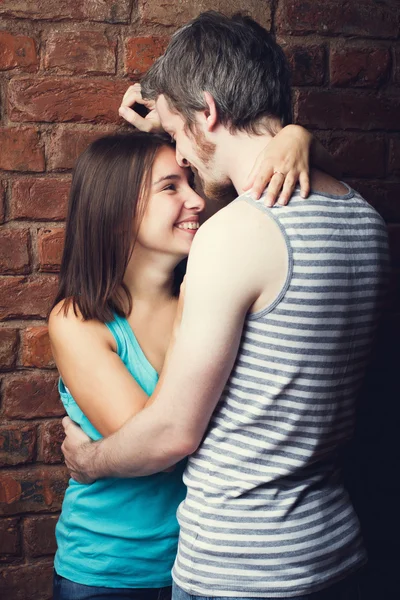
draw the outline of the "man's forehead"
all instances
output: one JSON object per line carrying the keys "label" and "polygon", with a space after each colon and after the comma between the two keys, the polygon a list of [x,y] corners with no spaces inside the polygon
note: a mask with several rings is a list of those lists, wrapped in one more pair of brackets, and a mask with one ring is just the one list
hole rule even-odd
{"label": "man's forehead", "polygon": [[179,120],[179,116],[174,112],[172,112],[164,95],[159,95],[156,101],[156,108],[162,124],[163,128],[170,131],[175,129]]}

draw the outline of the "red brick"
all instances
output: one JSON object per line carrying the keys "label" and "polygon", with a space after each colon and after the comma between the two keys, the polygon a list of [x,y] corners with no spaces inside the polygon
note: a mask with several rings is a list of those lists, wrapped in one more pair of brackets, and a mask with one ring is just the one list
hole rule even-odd
{"label": "red brick", "polygon": [[389,167],[391,173],[398,175],[400,175],[400,138],[392,138],[390,141]]}
{"label": "red brick", "polygon": [[331,49],[330,58],[330,78],[332,86],[345,87],[349,86],[360,87],[378,87],[388,79],[391,63],[389,50],[385,48],[380,48],[372,47],[364,48],[344,46]]}
{"label": "red brick", "polygon": [[129,23],[131,8],[131,0],[101,0],[101,2],[93,2],[93,0],[69,0],[68,2],[57,0],[28,0],[2,0],[0,7],[0,15],[37,20],[49,20],[54,21],[70,19],[75,20],[102,21],[113,23]]}
{"label": "red brick", "polygon": [[352,91],[326,90],[305,91],[300,90],[296,93],[297,99],[295,106],[295,119],[306,127],[315,127],[323,129],[359,129],[363,130],[384,129],[392,129],[397,127],[400,120],[400,97],[391,96],[379,97],[356,93]]}
{"label": "red brick", "polygon": [[60,267],[64,242],[65,233],[64,229],[59,228],[55,229],[43,229],[38,232],[38,245],[39,267],[39,271],[58,272]]}
{"label": "red brick", "polygon": [[0,169],[12,171],[30,171],[37,172],[44,171],[45,166],[44,157],[44,152],[40,142],[37,129],[32,127],[14,127],[10,128],[0,128],[0,145],[1,149],[0,158]]}
{"label": "red brick", "polygon": [[64,459],[61,449],[61,445],[65,437],[64,430],[60,420],[52,420],[41,424],[40,429],[38,448],[38,461],[50,464],[62,463]]}
{"label": "red brick", "polygon": [[7,370],[13,368],[15,364],[18,345],[18,330],[9,328],[0,328],[0,370]]}
{"label": "red brick", "polygon": [[52,596],[53,561],[47,558],[36,561],[32,564],[21,564],[17,566],[4,566],[0,576],[0,588],[3,593],[4,600],[50,600]]}
{"label": "red brick", "polygon": [[170,38],[166,37],[160,37],[152,36],[150,37],[145,37],[129,38],[126,40],[125,53],[125,58],[124,62],[125,66],[125,73],[132,76],[144,74],[148,70],[155,60],[157,58],[163,54],[168,44]]}
{"label": "red brick", "polygon": [[399,10],[396,3],[377,3],[373,0],[364,0],[360,2],[344,0],[324,0],[324,2],[318,2],[314,0],[281,0],[276,16],[276,24],[278,32],[302,35],[315,32],[325,35],[339,34],[378,38],[396,38],[399,31],[398,20]]}
{"label": "red brick", "polygon": [[35,45],[35,41],[30,37],[19,35],[14,35],[3,30],[0,34],[0,70],[7,70],[19,67],[27,71],[33,71],[37,70],[38,64],[38,58]]}
{"label": "red brick", "polygon": [[21,344],[22,348],[21,355],[21,362],[24,367],[49,368],[53,368],[55,365],[51,349],[47,326],[31,326],[23,330]]}
{"label": "red brick", "polygon": [[33,461],[35,456],[36,442],[36,425],[25,425],[23,426],[19,425],[11,425],[0,427],[0,467],[7,466],[12,466],[29,463]]}
{"label": "red brick", "polygon": [[385,138],[380,135],[344,133],[336,132],[331,132],[327,135],[318,135],[326,148],[333,156],[341,167],[345,177],[384,177],[386,173],[385,154],[386,156],[386,145]]}
{"label": "red brick", "polygon": [[14,318],[42,318],[46,317],[56,293],[58,282],[56,276],[44,276],[28,278],[15,276],[13,277],[0,277],[0,321],[5,319]]}
{"label": "red brick", "polygon": [[53,122],[85,122],[114,123],[119,120],[118,111],[121,99],[127,88],[127,82],[121,80],[66,78],[59,79],[54,77],[42,78],[13,78],[9,85],[9,106],[11,120],[18,121]]}
{"label": "red brick", "polygon": [[8,518],[6,519],[0,519],[0,560],[22,555],[21,554],[21,544],[19,524],[20,518]]}
{"label": "red brick", "polygon": [[0,274],[21,274],[28,273],[30,270],[29,246],[30,238],[28,230],[13,229],[2,229],[0,232]]}
{"label": "red brick", "polygon": [[36,179],[30,178],[26,178],[13,182],[11,193],[10,219],[50,220],[59,221],[66,218],[69,191],[71,182],[70,178],[40,178]]}
{"label": "red brick", "polygon": [[117,129],[113,126],[105,128],[94,127],[88,130],[66,128],[61,126],[53,130],[48,140],[46,149],[48,170],[72,169],[78,156],[95,140],[101,137],[114,133]]}
{"label": "red brick", "polygon": [[3,385],[3,393],[2,412],[7,418],[30,419],[35,419],[45,417],[55,417],[64,415],[65,411],[59,398],[57,387],[58,375],[53,373],[43,374],[39,372],[31,371],[33,372],[20,372],[4,378]]}
{"label": "red brick", "polygon": [[0,224],[4,222],[5,218],[6,210],[6,182],[2,181],[0,181]]}
{"label": "red brick", "polygon": [[282,46],[286,55],[291,69],[292,79],[292,84],[297,86],[306,85],[322,85],[324,78],[324,73],[325,67],[324,63],[325,57],[325,47],[318,45],[313,45],[309,46],[301,45],[289,45],[283,44]]}
{"label": "red brick", "polygon": [[65,467],[60,465],[54,466],[34,466],[12,469],[0,471],[0,507],[4,515],[15,515],[27,512],[54,512],[60,510],[64,493],[68,479],[68,473]]}
{"label": "red brick", "polygon": [[197,0],[197,3],[190,0],[181,0],[173,3],[169,2],[150,2],[147,0],[139,0],[139,9],[143,24],[148,25],[169,27],[174,30],[199,14],[204,11],[211,10],[216,10],[228,15],[245,11],[253,17],[257,21],[265,27],[269,28],[271,24],[271,7],[269,2],[260,2],[260,0],[247,0],[245,4],[240,0]]}
{"label": "red brick", "polygon": [[116,42],[110,41],[103,33],[95,31],[80,31],[76,32],[51,32],[47,39],[44,65],[46,69],[53,69],[57,72],[63,74],[114,74],[116,67]]}
{"label": "red brick", "polygon": [[52,554],[54,554],[57,548],[55,537],[55,527],[59,516],[47,515],[41,516],[29,517],[25,519],[23,529],[27,552],[28,556],[37,557]]}

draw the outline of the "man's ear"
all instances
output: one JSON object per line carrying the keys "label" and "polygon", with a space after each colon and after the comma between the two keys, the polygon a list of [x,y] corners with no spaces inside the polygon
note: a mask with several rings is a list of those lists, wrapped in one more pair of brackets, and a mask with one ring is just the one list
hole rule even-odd
{"label": "man's ear", "polygon": [[204,93],[204,97],[207,107],[204,111],[204,115],[206,120],[206,128],[209,132],[213,131],[218,123],[218,114],[214,98],[209,92],[205,91]]}

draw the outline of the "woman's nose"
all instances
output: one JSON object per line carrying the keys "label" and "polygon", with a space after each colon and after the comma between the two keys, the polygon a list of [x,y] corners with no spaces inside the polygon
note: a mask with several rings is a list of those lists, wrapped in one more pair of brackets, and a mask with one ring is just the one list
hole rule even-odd
{"label": "woman's nose", "polygon": [[205,206],[205,200],[200,196],[193,190],[192,189],[190,193],[185,199],[185,200],[184,204],[186,209],[192,210],[196,210],[196,212],[200,212],[204,210]]}

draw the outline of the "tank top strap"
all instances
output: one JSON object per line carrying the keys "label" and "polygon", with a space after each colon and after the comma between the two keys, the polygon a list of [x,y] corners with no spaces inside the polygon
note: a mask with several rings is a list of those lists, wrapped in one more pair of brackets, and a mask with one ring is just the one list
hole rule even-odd
{"label": "tank top strap", "polygon": [[137,366],[139,365],[147,374],[151,378],[158,378],[158,374],[145,355],[127,319],[114,313],[114,320],[105,323],[105,324],[115,339],[117,346],[117,352],[123,362],[129,367],[129,364],[134,360]]}

